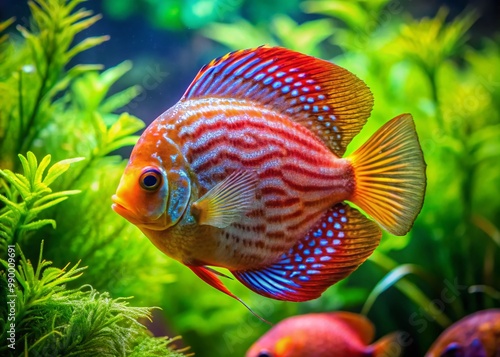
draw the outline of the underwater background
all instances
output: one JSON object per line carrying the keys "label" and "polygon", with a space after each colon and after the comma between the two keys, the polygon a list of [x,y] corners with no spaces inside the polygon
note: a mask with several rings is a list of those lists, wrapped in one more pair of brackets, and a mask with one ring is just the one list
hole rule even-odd
{"label": "underwater background", "polygon": [[[348,155],[388,120],[401,113],[413,114],[427,165],[427,187],[424,205],[411,231],[403,238],[384,233],[381,244],[370,258],[352,275],[328,289],[319,299],[303,303],[280,302],[259,296],[235,281],[226,281],[227,287],[267,320],[274,322],[296,314],[342,310],[365,314],[375,324],[377,338],[399,329],[406,336],[400,341],[406,356],[421,356],[448,325],[475,311],[500,306],[500,38],[498,16],[500,5],[493,1],[444,1],[238,0],[161,0],[86,1],[40,0],[32,2],[2,0],[0,4],[0,254],[2,261],[0,354],[18,356],[26,349],[30,355],[180,355],[194,351],[196,356],[243,356],[251,344],[270,328],[237,302],[199,280],[189,269],[163,255],[136,228],[111,210],[111,198],[139,132],[179,99],[202,65],[230,51],[264,44],[278,45],[331,61],[351,71],[368,84],[375,98],[374,109],[363,130],[348,147]],[[9,253],[13,248],[16,253],[16,352],[3,343],[8,339]],[[153,338],[142,324],[156,335],[170,338]]]}

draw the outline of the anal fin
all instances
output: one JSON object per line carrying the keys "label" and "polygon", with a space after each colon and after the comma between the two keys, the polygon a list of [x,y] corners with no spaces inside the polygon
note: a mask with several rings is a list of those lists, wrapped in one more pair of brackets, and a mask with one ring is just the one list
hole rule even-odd
{"label": "anal fin", "polygon": [[276,263],[258,270],[236,271],[231,272],[237,279],[252,290],[260,294],[274,299],[297,302],[311,300],[317,298],[329,287],[350,274],[369,257],[380,241],[381,232],[376,223],[370,220],[355,209],[344,203],[339,203],[326,211],[319,221],[312,227],[305,237],[287,252],[283,254]]}

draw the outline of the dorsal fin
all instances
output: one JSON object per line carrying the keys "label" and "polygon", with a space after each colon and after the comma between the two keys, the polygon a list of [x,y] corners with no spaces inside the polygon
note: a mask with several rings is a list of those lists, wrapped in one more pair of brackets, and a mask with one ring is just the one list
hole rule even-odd
{"label": "dorsal fin", "polygon": [[333,151],[339,156],[343,155],[348,144],[364,125],[372,109],[373,99],[371,92],[364,82],[345,69],[329,62],[280,47],[261,46],[256,48],[236,51],[214,60],[202,68],[186,91],[181,100],[206,97],[225,97],[249,100],[286,115],[292,120],[303,125],[313,132]]}
{"label": "dorsal fin", "polygon": [[363,343],[367,345],[371,343],[375,335],[375,331],[373,325],[365,316],[349,312],[341,311],[337,311],[329,314],[332,318],[336,318],[342,321],[349,326],[355,331],[357,332],[359,336]]}

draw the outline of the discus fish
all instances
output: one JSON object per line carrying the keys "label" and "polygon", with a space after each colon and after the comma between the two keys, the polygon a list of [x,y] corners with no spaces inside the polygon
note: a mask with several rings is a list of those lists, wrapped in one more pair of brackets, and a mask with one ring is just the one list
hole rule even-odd
{"label": "discus fish", "polygon": [[217,275],[226,276],[209,266],[226,268],[241,282],[256,293],[279,300],[304,301],[319,297],[328,287],[347,276],[366,260],[379,243],[381,232],[377,224],[343,201],[349,200],[359,206],[389,232],[402,236],[409,231],[422,205],[425,187],[425,165],[411,114],[401,115],[386,123],[369,141],[347,158],[342,158],[348,144],[361,129],[372,109],[373,99],[369,88],[352,73],[329,62],[283,48],[264,46],[230,53],[213,61],[201,69],[181,99],[149,125],[135,146],[113,199],[113,209],[140,229],[160,251],[184,264],[208,284],[241,301],[227,289]]}
{"label": "discus fish", "polygon": [[276,325],[256,342],[251,347],[245,357],[333,357],[374,357],[378,356],[393,357],[399,356],[402,350],[397,341],[398,334],[394,333],[384,337],[372,345],[368,345],[374,339],[374,327],[368,319],[361,315],[345,312],[336,312],[332,313],[315,313],[287,318]]}
{"label": "discus fish", "polygon": [[471,314],[455,323],[443,332],[433,344],[427,353],[425,357],[500,357],[500,309],[488,309]]}

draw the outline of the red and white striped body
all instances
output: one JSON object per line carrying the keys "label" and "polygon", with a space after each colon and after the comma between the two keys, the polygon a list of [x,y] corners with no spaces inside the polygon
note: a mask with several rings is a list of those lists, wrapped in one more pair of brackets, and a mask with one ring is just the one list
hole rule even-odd
{"label": "red and white striped body", "polygon": [[[352,168],[349,162],[336,156],[308,130],[285,116],[262,107],[255,103],[240,100],[220,98],[207,98],[179,102],[155,121],[143,135],[150,136],[157,132],[168,137],[157,153],[164,162],[170,159],[170,145],[175,143],[186,161],[191,180],[192,203],[235,170],[255,170],[258,175],[258,184],[253,205],[242,221],[221,229],[197,225],[187,210],[181,222],[165,231],[145,233],[167,254],[186,263],[195,262],[235,269],[255,268],[271,263],[301,239],[327,208],[348,198],[353,188]],[[186,245],[190,247],[189,252],[180,248]],[[145,150],[138,144],[134,150]]]}

